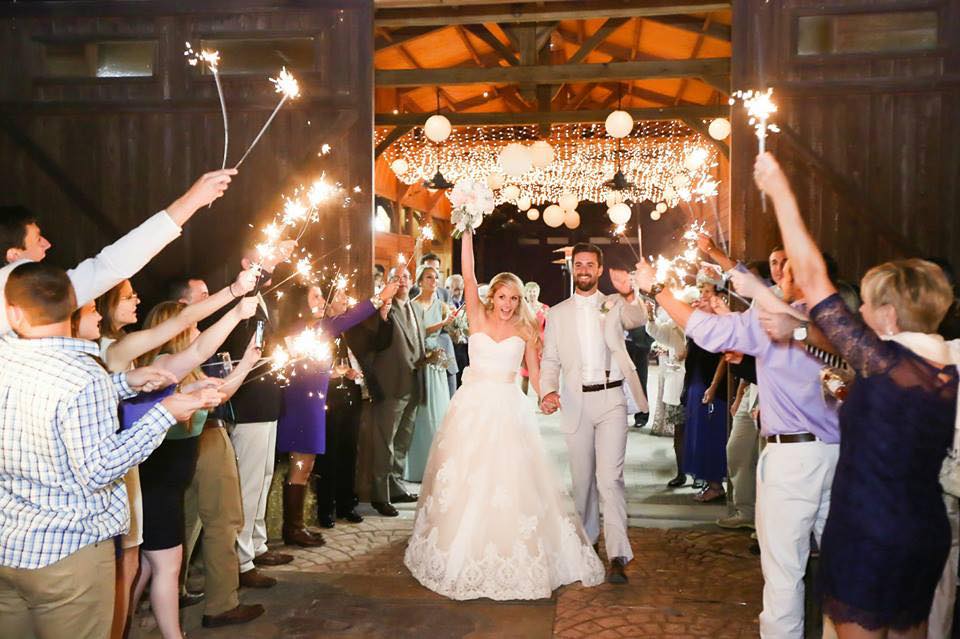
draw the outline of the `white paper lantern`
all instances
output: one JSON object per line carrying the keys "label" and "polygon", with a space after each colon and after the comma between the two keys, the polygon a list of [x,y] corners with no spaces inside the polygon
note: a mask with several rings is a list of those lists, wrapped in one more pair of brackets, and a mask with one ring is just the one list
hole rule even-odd
{"label": "white paper lantern", "polygon": [[394,173],[398,175],[408,172],[409,166],[406,160],[402,158],[398,158],[391,163],[391,168]]}
{"label": "white paper lantern", "polygon": [[711,137],[717,140],[723,140],[727,138],[731,131],[731,124],[726,118],[716,118],[709,124],[708,131]]}
{"label": "white paper lantern", "polygon": [[563,223],[567,228],[571,229],[575,229],[579,227],[581,222],[579,213],[575,210],[567,210],[565,214]]}
{"label": "white paper lantern", "polygon": [[627,111],[618,110],[610,113],[607,117],[605,123],[605,127],[608,135],[615,138],[624,138],[630,134],[634,125],[634,121],[631,115]]}
{"label": "white paper lantern", "polygon": [[555,204],[551,204],[545,209],[543,215],[543,219],[546,224],[552,228],[556,228],[560,226],[564,223],[565,215],[564,210],[559,206]]}
{"label": "white paper lantern", "polygon": [[436,114],[429,117],[424,125],[424,133],[428,139],[436,143],[440,143],[446,140],[451,134],[452,130],[452,126],[449,120],[444,115]]}
{"label": "white paper lantern", "polygon": [[510,143],[501,150],[499,157],[499,162],[501,167],[507,175],[518,176],[528,172],[532,167],[532,158],[529,149],[521,144],[517,143]]}
{"label": "white paper lantern", "polygon": [[524,196],[517,199],[516,204],[520,211],[525,211],[531,208],[532,202],[530,196]]}
{"label": "white paper lantern", "polygon": [[537,168],[542,168],[553,162],[555,156],[553,148],[547,141],[540,140],[533,143],[529,149],[533,166]]}
{"label": "white paper lantern", "polygon": [[650,218],[655,221],[659,220],[661,217],[661,213],[655,210],[650,213]]}
{"label": "white paper lantern", "polygon": [[662,213],[666,212],[668,207],[667,206],[664,202],[661,202],[656,205],[656,211],[662,214]]}
{"label": "white paper lantern", "polygon": [[606,204],[608,209],[622,202],[622,195],[618,192],[615,191],[608,194],[605,199]]}
{"label": "white paper lantern", "polygon": [[566,211],[574,211],[579,203],[578,198],[570,192],[564,192],[559,198],[558,205]]}
{"label": "white paper lantern", "polygon": [[492,189],[496,190],[501,188],[505,182],[505,178],[502,174],[498,173],[492,173],[487,176],[486,180],[488,186]]}
{"label": "white paper lantern", "polygon": [[700,148],[696,148],[689,153],[685,159],[685,167],[691,171],[695,171],[701,167],[706,162],[708,155],[707,150]]}
{"label": "white paper lantern", "polygon": [[534,208],[530,208],[527,212],[527,218],[532,221],[539,219],[540,213],[538,209]]}
{"label": "white paper lantern", "polygon": [[503,188],[502,193],[503,198],[508,201],[513,201],[517,199],[520,193],[519,187],[515,185],[511,184]]}
{"label": "white paper lantern", "polygon": [[630,206],[625,203],[621,202],[608,209],[608,215],[611,221],[616,224],[626,224],[630,220],[632,213]]}

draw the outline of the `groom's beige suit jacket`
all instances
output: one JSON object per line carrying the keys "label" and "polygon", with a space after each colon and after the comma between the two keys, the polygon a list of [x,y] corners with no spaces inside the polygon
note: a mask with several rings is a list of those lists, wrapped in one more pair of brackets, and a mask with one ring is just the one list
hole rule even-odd
{"label": "groom's beige suit jacket", "polygon": [[[575,433],[580,424],[583,401],[581,347],[578,330],[575,298],[571,297],[552,307],[548,313],[541,366],[541,397],[553,392],[559,392],[562,406],[561,428],[564,433]],[[611,354],[611,360],[616,362],[640,412],[648,412],[646,397],[634,364],[626,349],[624,331],[643,326],[647,318],[646,307],[635,298],[633,303],[626,302],[624,297],[618,294],[604,296],[600,306],[608,311],[600,315],[605,343]]]}

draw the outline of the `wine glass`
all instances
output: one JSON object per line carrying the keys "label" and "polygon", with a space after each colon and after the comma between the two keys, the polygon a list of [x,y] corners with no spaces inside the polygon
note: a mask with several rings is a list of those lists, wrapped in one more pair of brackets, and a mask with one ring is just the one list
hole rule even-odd
{"label": "wine glass", "polygon": [[231,358],[231,354],[228,352],[219,352],[216,356],[219,360],[221,364],[221,368],[223,372],[224,377],[228,376],[233,370],[233,362]]}
{"label": "wine glass", "polygon": [[345,389],[346,387],[344,383],[345,376],[351,368],[350,362],[348,357],[338,357],[335,359],[333,371],[334,376],[340,377],[340,382],[337,388],[340,389]]}

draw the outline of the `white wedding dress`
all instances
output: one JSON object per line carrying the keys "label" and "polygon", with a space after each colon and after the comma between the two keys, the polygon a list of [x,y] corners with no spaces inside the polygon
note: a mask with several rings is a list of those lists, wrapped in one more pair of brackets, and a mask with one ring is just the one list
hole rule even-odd
{"label": "white wedding dress", "polygon": [[435,437],[424,474],[413,531],[403,561],[420,584],[456,601],[481,597],[500,600],[549,598],[556,587],[578,581],[590,587],[604,580],[604,567],[588,540],[570,498],[562,492],[560,482],[547,457],[532,408],[515,380],[525,349],[524,341],[515,335],[498,343],[484,333],[475,333],[469,339],[470,365]]}

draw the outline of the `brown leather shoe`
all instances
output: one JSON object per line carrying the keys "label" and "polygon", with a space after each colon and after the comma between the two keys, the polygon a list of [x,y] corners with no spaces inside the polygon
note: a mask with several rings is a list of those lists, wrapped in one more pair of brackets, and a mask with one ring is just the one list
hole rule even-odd
{"label": "brown leather shoe", "polygon": [[418,500],[418,495],[406,493],[391,498],[391,503],[416,503]]}
{"label": "brown leather shoe", "polygon": [[625,574],[624,570],[626,562],[622,557],[615,557],[610,562],[610,563],[606,578],[607,583],[621,585],[628,583],[628,579]]}
{"label": "brown leather shoe", "polygon": [[253,562],[255,566],[277,566],[287,564],[292,562],[294,558],[292,555],[282,553],[275,551],[269,550],[254,558]]}
{"label": "brown leather shoe", "polygon": [[212,616],[206,615],[202,616],[202,627],[211,628],[246,623],[262,615],[265,610],[261,604],[245,605],[241,604],[236,607],[221,614]]}
{"label": "brown leather shoe", "polygon": [[269,588],[277,585],[277,580],[260,572],[258,569],[255,568],[248,571],[239,573],[239,583],[240,587],[255,588]]}
{"label": "brown leather shoe", "polygon": [[371,506],[381,515],[387,517],[397,517],[399,514],[398,510],[391,504],[383,502],[371,502]]}

